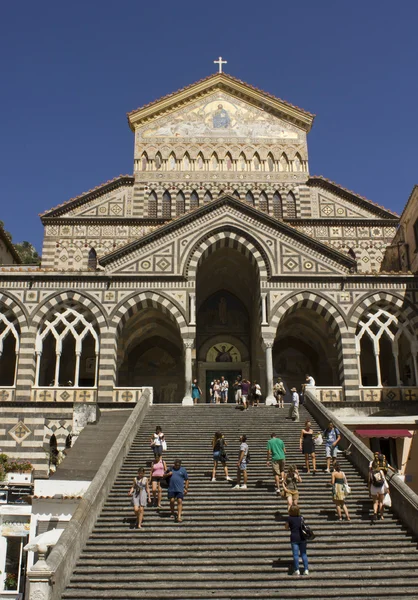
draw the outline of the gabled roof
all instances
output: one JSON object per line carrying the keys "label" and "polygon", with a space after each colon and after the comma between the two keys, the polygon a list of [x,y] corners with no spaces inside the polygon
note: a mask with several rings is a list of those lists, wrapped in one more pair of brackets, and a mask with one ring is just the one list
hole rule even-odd
{"label": "gabled roof", "polygon": [[322,176],[312,176],[307,180],[307,185],[313,187],[320,187],[336,194],[354,203],[363,208],[371,211],[382,218],[399,218],[398,214],[364,197],[357,194]]}
{"label": "gabled roof", "polygon": [[71,208],[75,208],[88,202],[108,192],[125,185],[129,185],[133,186],[134,182],[134,177],[130,175],[121,175],[102,184],[76,197],[70,199],[59,205],[44,212],[39,215],[41,217],[55,217],[66,213]]}
{"label": "gabled roof", "polygon": [[20,256],[12,242],[9,236],[0,224],[0,239],[5,245],[7,249],[17,264],[22,264],[22,260]]}
{"label": "gabled roof", "polygon": [[202,95],[216,89],[228,92],[260,107],[264,106],[270,112],[275,113],[280,117],[284,117],[292,121],[307,132],[311,129],[315,115],[304,110],[232,76],[224,73],[216,73],[174,92],[127,113],[128,120],[131,130],[135,131],[135,125],[144,120],[149,120],[152,116],[168,109],[173,109]]}
{"label": "gabled roof", "polygon": [[109,265],[114,261],[127,255],[147,244],[160,238],[164,238],[171,233],[185,224],[213,211],[219,207],[224,205],[228,205],[286,234],[291,236],[300,242],[316,251],[327,255],[334,260],[348,268],[356,267],[356,261],[348,255],[335,249],[334,248],[315,239],[284,222],[268,215],[251,206],[251,205],[233,196],[225,195],[219,198],[190,211],[179,217],[165,224],[143,237],[115,250],[99,259],[99,263],[103,266]]}

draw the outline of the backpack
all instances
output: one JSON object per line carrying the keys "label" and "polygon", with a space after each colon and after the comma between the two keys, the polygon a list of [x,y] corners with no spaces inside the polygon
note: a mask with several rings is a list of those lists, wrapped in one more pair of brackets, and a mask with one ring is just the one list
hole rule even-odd
{"label": "backpack", "polygon": [[247,464],[250,463],[251,459],[250,451],[248,449],[247,456],[246,454],[245,460]]}
{"label": "backpack", "polygon": [[383,487],[384,483],[385,483],[385,479],[381,471],[379,470],[374,470],[372,474],[372,482],[375,487]]}

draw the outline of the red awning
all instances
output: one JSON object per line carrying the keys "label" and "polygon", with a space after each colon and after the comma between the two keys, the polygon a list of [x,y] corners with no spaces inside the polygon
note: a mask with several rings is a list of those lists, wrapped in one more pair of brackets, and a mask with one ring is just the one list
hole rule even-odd
{"label": "red awning", "polygon": [[405,429],[358,429],[354,432],[364,438],[411,438],[412,434],[409,430]]}

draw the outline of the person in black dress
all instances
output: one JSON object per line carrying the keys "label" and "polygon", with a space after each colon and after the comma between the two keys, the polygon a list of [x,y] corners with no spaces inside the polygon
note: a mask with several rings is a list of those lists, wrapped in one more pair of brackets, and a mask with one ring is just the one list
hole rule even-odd
{"label": "person in black dress", "polygon": [[314,432],[311,426],[311,423],[308,419],[305,423],[305,427],[301,430],[300,443],[300,451],[305,455],[305,460],[306,470],[309,475],[310,471],[310,455],[312,459],[313,474],[316,474],[316,464],[315,445],[313,439]]}

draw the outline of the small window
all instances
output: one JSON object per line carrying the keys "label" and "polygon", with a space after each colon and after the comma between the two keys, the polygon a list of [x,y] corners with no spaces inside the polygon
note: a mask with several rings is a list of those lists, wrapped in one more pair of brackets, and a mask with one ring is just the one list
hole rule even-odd
{"label": "small window", "polygon": [[88,259],[88,269],[91,270],[96,270],[97,268],[97,254],[94,248],[91,248],[89,252]]}
{"label": "small window", "polygon": [[413,227],[414,231],[415,243],[415,251],[417,251],[418,249],[418,217],[415,222]]}

